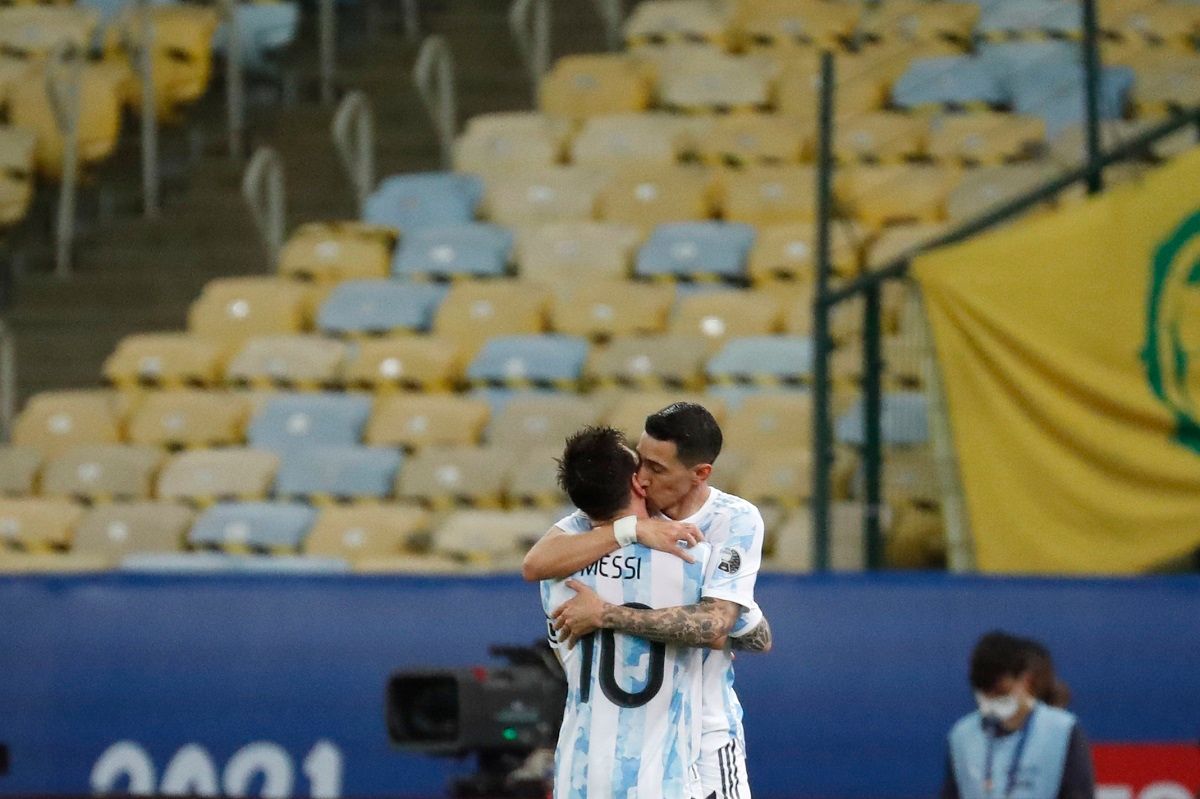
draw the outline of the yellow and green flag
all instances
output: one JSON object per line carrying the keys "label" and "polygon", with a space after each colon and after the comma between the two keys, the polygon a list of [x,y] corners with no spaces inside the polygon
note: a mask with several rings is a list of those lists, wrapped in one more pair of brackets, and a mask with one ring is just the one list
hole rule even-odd
{"label": "yellow and green flag", "polygon": [[932,325],[979,569],[992,572],[1133,573],[1176,559],[1200,548],[1200,150],[1094,199],[921,257],[914,264]]}

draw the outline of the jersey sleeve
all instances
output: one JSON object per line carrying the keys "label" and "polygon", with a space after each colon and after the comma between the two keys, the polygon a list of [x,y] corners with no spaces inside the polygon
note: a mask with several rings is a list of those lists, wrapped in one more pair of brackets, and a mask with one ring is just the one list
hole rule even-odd
{"label": "jersey sleeve", "polygon": [[573,535],[589,531],[593,526],[588,516],[581,511],[575,511],[575,512],[559,520],[554,526],[568,534]]}
{"label": "jersey sleeve", "polygon": [[738,617],[728,635],[732,638],[740,638],[752,632],[762,621],[764,616],[756,602],[752,606],[744,608]]}
{"label": "jersey sleeve", "polygon": [[757,509],[748,504],[732,513],[729,522],[729,533],[722,545],[713,552],[702,593],[703,597],[721,599],[733,602],[747,609],[754,607],[754,589],[761,562],[764,528],[763,520]]}

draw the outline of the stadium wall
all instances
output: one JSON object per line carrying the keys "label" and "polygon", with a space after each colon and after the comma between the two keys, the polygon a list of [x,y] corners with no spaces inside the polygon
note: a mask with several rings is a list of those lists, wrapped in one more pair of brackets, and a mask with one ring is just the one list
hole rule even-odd
{"label": "stadium wall", "polygon": [[[10,773],[0,776],[0,793],[84,793],[99,788],[239,793],[278,790],[324,796],[435,796],[465,765],[405,754],[389,747],[383,717],[384,682],[394,669],[484,664],[489,643],[532,643],[545,629],[535,589],[515,578],[423,578],[259,575],[183,576],[105,574],[79,577],[0,577],[0,743],[9,749]],[[943,734],[971,702],[965,676],[967,653],[978,634],[998,626],[1040,637],[1050,646],[1075,694],[1074,706],[1093,740],[1105,744],[1193,744],[1200,739],[1200,577],[1049,580],[887,574],[819,577],[762,576],[758,596],[776,631],[777,647],[770,655],[738,658],[738,687],[744,701],[752,786],[760,799],[918,797],[934,794],[944,769]]]}

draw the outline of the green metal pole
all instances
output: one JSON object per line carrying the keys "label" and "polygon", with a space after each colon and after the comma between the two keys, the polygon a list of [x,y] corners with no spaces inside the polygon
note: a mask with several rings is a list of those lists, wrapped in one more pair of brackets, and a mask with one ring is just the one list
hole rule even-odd
{"label": "green metal pole", "polygon": [[882,284],[875,283],[865,293],[863,339],[863,394],[864,438],[863,449],[865,493],[864,533],[865,561],[868,569],[877,570],[883,567],[883,542],[881,524],[882,496],[882,393],[881,389],[883,365],[881,350],[882,325],[881,320],[882,307],[881,302]]}
{"label": "green metal pole", "polygon": [[817,180],[816,283],[814,297],[813,441],[814,448],[812,461],[813,477],[811,505],[814,542],[814,566],[817,571],[828,571],[830,563],[830,470],[832,466],[832,440],[829,377],[829,358],[832,347],[829,326],[830,307],[826,301],[831,270],[830,257],[830,229],[833,212],[832,181],[833,162],[832,155],[834,83],[833,53],[826,51],[821,55],[821,87],[818,112],[820,123],[818,141]]}
{"label": "green metal pole", "polygon": [[1088,172],[1087,185],[1089,194],[1099,193],[1103,188],[1099,104],[1099,94],[1101,75],[1101,65],[1098,44],[1096,5],[1095,0],[1082,0],[1084,33],[1083,44],[1083,60],[1085,84],[1085,122]]}

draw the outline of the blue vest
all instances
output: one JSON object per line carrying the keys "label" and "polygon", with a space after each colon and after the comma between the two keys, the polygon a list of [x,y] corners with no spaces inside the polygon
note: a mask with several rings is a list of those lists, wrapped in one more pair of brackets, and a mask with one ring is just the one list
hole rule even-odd
{"label": "blue vest", "polygon": [[[979,711],[973,712],[958,721],[949,733],[949,748],[954,775],[961,799],[1006,799],[1015,755],[1020,746],[1019,760],[1008,799],[1053,799],[1059,794],[1072,731],[1076,722],[1076,717],[1065,711],[1038,703],[1026,721],[1024,730],[998,737],[985,730]],[[991,753],[991,788],[985,783],[990,749]]]}

